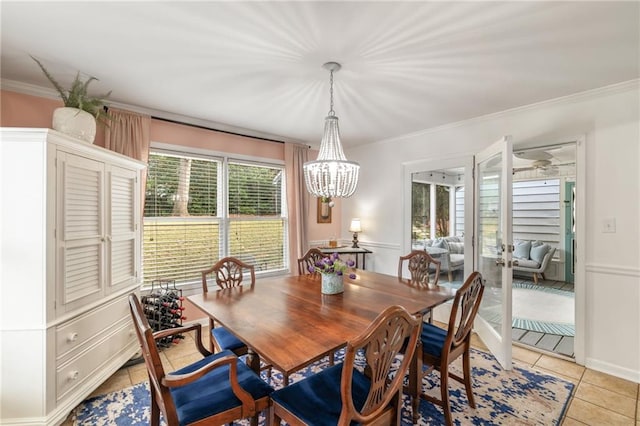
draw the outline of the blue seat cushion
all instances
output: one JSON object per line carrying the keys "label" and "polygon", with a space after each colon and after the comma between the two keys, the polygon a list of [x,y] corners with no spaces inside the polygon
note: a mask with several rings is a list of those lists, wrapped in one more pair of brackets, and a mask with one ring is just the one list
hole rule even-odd
{"label": "blue seat cushion", "polygon": [[440,328],[434,325],[426,323],[423,323],[422,331],[421,335],[422,349],[424,353],[427,353],[435,357],[440,357],[442,352],[447,335],[447,331]]}
{"label": "blue seat cushion", "polygon": [[[302,380],[274,392],[271,396],[272,400],[294,414],[306,424],[317,426],[335,426],[338,422],[342,407],[340,388],[343,363],[340,363]],[[352,391],[355,409],[361,410],[367,398],[371,381],[358,370],[354,370],[353,374]]]}
{"label": "blue seat cushion", "polygon": [[[185,386],[169,389],[175,404],[180,425],[185,425],[210,416],[241,405],[241,401],[233,393],[229,380],[229,365],[215,369],[199,379]],[[237,367],[238,381],[241,387],[252,395],[255,400],[272,394],[273,388],[263,381],[249,368],[241,360],[237,359]],[[231,351],[226,350],[204,358],[172,373],[175,374],[183,374],[193,372],[214,360],[229,355],[235,356]]]}
{"label": "blue seat cushion", "polygon": [[212,334],[222,350],[234,350],[246,346],[243,342],[225,328],[223,327],[214,327],[212,330]]}

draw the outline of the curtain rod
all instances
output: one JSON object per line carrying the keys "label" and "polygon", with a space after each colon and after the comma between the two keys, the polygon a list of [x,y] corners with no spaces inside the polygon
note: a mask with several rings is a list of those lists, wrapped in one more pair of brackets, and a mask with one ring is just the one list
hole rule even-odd
{"label": "curtain rod", "polygon": [[216,129],[197,124],[187,123],[176,120],[169,119],[155,116],[151,116],[152,119],[154,119],[171,123],[189,126],[206,130],[214,131],[233,135],[245,137],[272,142],[283,143],[285,142],[283,141],[261,137],[251,136],[239,133],[228,131]]}

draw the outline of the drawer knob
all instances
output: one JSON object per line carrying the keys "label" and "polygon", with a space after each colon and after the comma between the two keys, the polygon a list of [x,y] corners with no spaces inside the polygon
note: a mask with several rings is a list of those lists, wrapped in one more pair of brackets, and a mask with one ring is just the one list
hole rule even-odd
{"label": "drawer knob", "polygon": [[78,333],[76,332],[69,334],[67,339],[69,343],[76,341],[78,338]]}
{"label": "drawer knob", "polygon": [[73,371],[69,373],[69,381],[73,381],[77,380],[79,376],[79,372],[77,371]]}

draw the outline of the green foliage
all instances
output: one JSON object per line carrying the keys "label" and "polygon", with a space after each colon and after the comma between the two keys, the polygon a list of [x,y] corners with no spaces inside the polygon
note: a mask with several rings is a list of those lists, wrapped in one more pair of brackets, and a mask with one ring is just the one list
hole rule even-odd
{"label": "green foliage", "polygon": [[39,60],[30,55],[32,59],[36,62],[47,78],[58,92],[62,100],[65,107],[76,108],[87,112],[94,116],[99,123],[106,124],[109,118],[108,114],[104,111],[105,99],[111,95],[111,90],[106,94],[98,96],[90,96],[88,93],[88,86],[93,81],[97,81],[97,78],[91,77],[83,82],[80,78],[80,73],[78,72],[69,90],[65,90],[49,72]]}

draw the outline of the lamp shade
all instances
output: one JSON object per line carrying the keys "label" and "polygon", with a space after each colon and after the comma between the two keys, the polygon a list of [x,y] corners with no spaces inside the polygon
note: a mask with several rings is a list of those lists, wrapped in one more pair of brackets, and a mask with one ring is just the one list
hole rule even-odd
{"label": "lamp shade", "polygon": [[361,226],[361,222],[359,218],[354,218],[353,220],[352,218],[351,224],[349,230],[349,232],[355,232],[357,233],[362,232]]}

